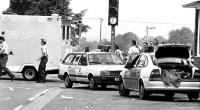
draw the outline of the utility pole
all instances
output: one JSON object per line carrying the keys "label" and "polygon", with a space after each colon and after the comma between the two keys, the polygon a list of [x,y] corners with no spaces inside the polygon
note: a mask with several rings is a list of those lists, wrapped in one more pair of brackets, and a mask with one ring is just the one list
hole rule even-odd
{"label": "utility pole", "polygon": [[82,29],[82,21],[79,21],[79,22],[78,26],[79,24],[78,29],[78,51],[80,51],[80,41]]}
{"label": "utility pole", "polygon": [[146,26],[146,31],[147,43],[149,42],[148,38],[149,40],[149,30],[152,29],[156,29],[156,27],[150,27]]}
{"label": "utility pole", "polygon": [[112,25],[111,28],[111,52],[115,52],[115,25]]}
{"label": "utility pole", "polygon": [[100,37],[99,44],[101,44],[101,37],[102,27],[102,23],[103,19],[102,18],[98,18],[100,19]]}

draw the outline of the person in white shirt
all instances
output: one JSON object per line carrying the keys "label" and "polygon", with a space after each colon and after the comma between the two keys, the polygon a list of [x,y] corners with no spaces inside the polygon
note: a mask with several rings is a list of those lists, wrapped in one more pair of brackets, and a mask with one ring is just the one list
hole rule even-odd
{"label": "person in white shirt", "polygon": [[48,63],[48,52],[46,44],[48,42],[44,39],[41,39],[41,46],[42,44],[41,51],[41,55],[39,59],[37,59],[41,61],[40,62],[38,70],[39,74],[38,73],[37,83],[45,83],[46,81],[46,72],[45,72],[47,61]]}
{"label": "person in white shirt", "polygon": [[128,53],[128,58],[127,59],[131,60],[132,62],[134,58],[140,53],[140,49],[136,46],[137,44],[138,43],[134,40],[132,40],[132,46],[129,48]]}
{"label": "person in white shirt", "polygon": [[115,50],[116,48],[115,53],[116,55],[123,60],[123,58],[122,53],[124,53],[120,50],[118,45],[115,45]]}
{"label": "person in white shirt", "polygon": [[0,78],[2,74],[2,71],[4,71],[6,75],[7,73],[8,75],[11,79],[11,81],[13,81],[15,77],[15,75],[11,73],[11,72],[6,66],[6,64],[8,60],[8,45],[5,41],[5,38],[2,36],[0,36]]}

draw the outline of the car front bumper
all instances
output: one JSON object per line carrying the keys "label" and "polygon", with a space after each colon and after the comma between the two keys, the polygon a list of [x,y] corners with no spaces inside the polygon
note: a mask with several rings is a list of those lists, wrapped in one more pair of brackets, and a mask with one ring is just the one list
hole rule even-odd
{"label": "car front bumper", "polygon": [[119,81],[119,78],[118,77],[108,76],[94,76],[94,79],[97,84],[101,84],[112,85],[117,85]]}

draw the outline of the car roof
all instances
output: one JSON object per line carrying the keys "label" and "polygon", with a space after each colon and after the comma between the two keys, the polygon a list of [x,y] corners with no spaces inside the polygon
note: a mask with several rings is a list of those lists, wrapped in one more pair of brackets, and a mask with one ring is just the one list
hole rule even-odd
{"label": "car roof", "polygon": [[90,54],[99,54],[106,53],[113,54],[115,53],[107,52],[95,52],[91,51],[93,52],[71,52],[67,54],[85,54],[83,53]]}

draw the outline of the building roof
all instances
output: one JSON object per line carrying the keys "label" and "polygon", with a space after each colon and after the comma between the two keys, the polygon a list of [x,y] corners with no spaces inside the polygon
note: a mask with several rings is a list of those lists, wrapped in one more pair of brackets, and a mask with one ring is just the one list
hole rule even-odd
{"label": "building roof", "polygon": [[200,8],[200,0],[196,1],[183,5],[184,8]]}

